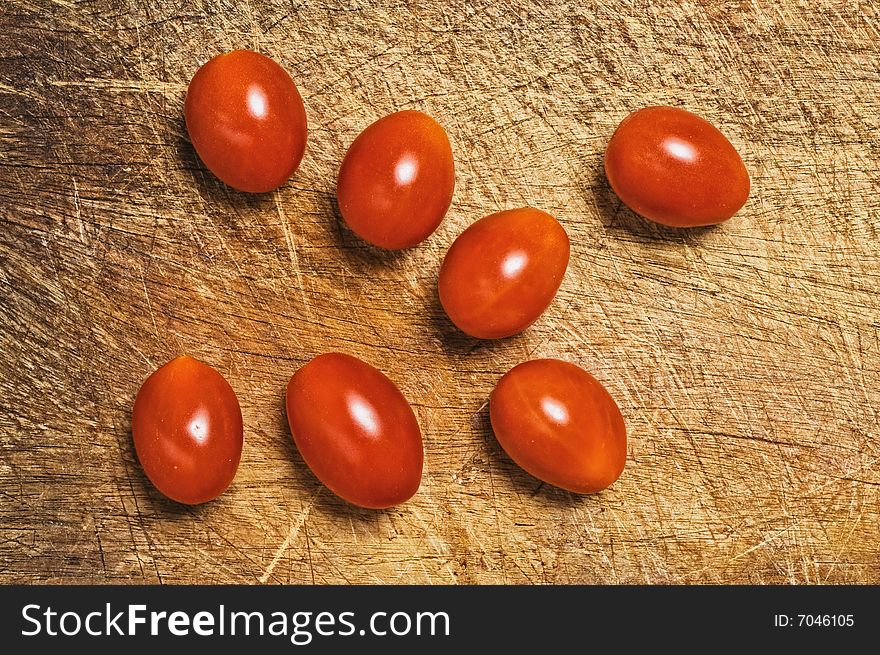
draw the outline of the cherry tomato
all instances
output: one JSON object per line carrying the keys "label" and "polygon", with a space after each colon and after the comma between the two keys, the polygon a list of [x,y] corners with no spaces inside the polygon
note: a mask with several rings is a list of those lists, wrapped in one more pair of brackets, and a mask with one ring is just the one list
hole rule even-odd
{"label": "cherry tomato", "polygon": [[491,339],[507,337],[519,333],[537,320],[553,299],[560,285],[569,261],[570,245],[565,229],[550,215],[534,208],[522,208],[499,212],[485,217],[472,224],[453,242],[441,266],[438,287],[441,303],[449,317],[461,330],[474,337]]}
{"label": "cherry tomato", "polygon": [[624,203],[637,213],[658,223],[678,227],[702,226],[719,223],[732,217],[746,202],[750,189],[749,175],[737,151],[720,131],[701,117],[682,109],[670,107],[648,107],[633,113],[623,120],[609,142],[605,156],[605,169],[610,185]]}
{"label": "cherry tomato", "polygon": [[602,490],[618,479],[624,467],[626,458],[626,432],[623,419],[616,403],[604,387],[590,374],[574,364],[554,359],[538,359],[517,365],[501,378],[490,397],[490,420],[497,439],[509,456],[528,473],[545,482],[576,493],[592,493]]}
{"label": "cherry tomato", "polygon": [[242,414],[234,391],[221,374],[211,367],[191,357],[181,356],[172,360],[153,373],[140,388],[134,404],[132,419],[132,430],[136,452],[146,475],[159,491],[173,500],[187,504],[199,504],[214,499],[226,489],[234,478],[241,457],[243,442]]}
{"label": "cherry tomato", "polygon": [[388,249],[400,249],[412,247],[427,238],[437,228],[450,206],[454,189],[454,167],[452,151],[446,132],[433,118],[419,111],[409,110],[388,115],[368,126],[354,141],[345,156],[338,176],[337,193],[340,212],[349,227],[360,237],[371,244]]}
{"label": "cherry tomato", "polygon": [[327,353],[314,358],[295,373],[288,384],[286,396],[286,409],[292,436],[307,465],[321,482],[346,501],[365,508],[380,509],[399,504],[411,498],[419,488],[423,464],[422,435],[413,410],[396,385],[376,368],[354,357],[340,353]]}
{"label": "cherry tomato", "polygon": [[218,178],[235,189],[255,193],[268,192],[282,185],[296,170],[303,156],[307,138],[307,121],[302,99],[294,83],[286,71],[270,58],[252,51],[238,50],[213,58],[198,70],[189,84],[185,102],[185,118],[188,132],[196,151],[205,164]]}

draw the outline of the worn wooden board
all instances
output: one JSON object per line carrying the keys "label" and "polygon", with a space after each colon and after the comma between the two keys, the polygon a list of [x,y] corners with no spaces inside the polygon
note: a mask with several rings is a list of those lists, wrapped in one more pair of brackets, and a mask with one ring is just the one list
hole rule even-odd
{"label": "worn wooden board", "polygon": [[[0,345],[0,581],[469,583],[672,582],[880,582],[880,256],[880,16],[872,2],[579,2],[459,1],[445,5],[361,2],[9,0],[0,9],[4,46],[0,61]],[[355,510],[321,488],[292,446],[281,401],[288,376],[315,354],[339,348],[378,365],[397,381],[416,409],[425,434],[426,468],[421,490],[410,503],[385,513]],[[580,498],[542,485],[513,466],[491,437],[485,401],[497,378],[518,362],[537,356],[565,357],[593,371],[618,399],[630,432],[628,465],[620,481],[600,495]],[[293,180],[276,193],[255,198],[231,192],[205,171],[188,143],[181,115],[187,81],[199,65],[222,50],[256,48],[282,62],[301,87],[311,124],[307,156]],[[680,232],[647,224],[620,205],[601,173],[603,148],[619,120],[648,103],[682,105],[714,121],[740,150],[753,176],[753,194],[740,216],[719,228]],[[437,303],[436,276],[444,250],[466,225],[490,211],[529,204],[556,214],[572,236],[572,262],[558,297],[542,319],[522,336],[491,344],[456,333]],[[342,226],[334,205],[335,173],[347,145],[372,120],[403,107],[427,110],[448,128],[458,165],[454,206],[435,236],[416,249],[394,256],[366,247]],[[243,459],[234,485],[219,500],[197,509],[175,505],[151,489],[137,463],[130,437],[130,407],[140,383],[155,367],[181,352],[199,357],[223,371],[239,395],[247,428]]]}

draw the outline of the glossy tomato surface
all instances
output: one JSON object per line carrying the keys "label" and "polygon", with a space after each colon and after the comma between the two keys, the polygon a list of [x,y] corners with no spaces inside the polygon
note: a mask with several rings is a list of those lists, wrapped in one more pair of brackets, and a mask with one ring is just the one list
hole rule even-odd
{"label": "glossy tomato surface", "polygon": [[624,467],[626,458],[626,431],[622,416],[614,400],[603,386],[590,374],[574,364],[554,359],[541,359],[525,362],[515,367],[502,377],[490,397],[490,420],[497,439],[509,456],[523,469],[542,481],[576,493],[592,493],[602,490],[618,479]]}
{"label": "glossy tomato surface", "polygon": [[414,495],[420,485],[423,463],[423,452],[421,432],[412,408],[395,384],[376,368],[352,356],[340,353],[327,353],[313,359],[294,374],[287,387],[286,410],[293,438],[306,463],[319,480],[342,499],[361,507],[379,509],[400,504]]}
{"label": "glossy tomato surface", "polygon": [[451,147],[446,132],[433,118],[419,111],[407,110],[388,115],[367,127],[353,142],[344,158],[338,177],[337,194],[340,212],[348,226],[362,239],[381,248],[400,249],[412,247],[427,238],[437,228],[450,206],[454,189],[454,165]]}
{"label": "glossy tomato surface", "polygon": [[521,208],[496,213],[480,219],[467,228],[452,244],[441,266],[438,287],[441,303],[449,317],[461,330],[474,337],[491,339],[507,337],[519,333],[537,320],[553,299],[561,283],[569,261],[570,249],[569,239],[564,229],[554,217],[542,211],[531,208]]}
{"label": "glossy tomato surface", "polygon": [[132,430],[136,452],[146,475],[159,491],[173,500],[187,504],[199,504],[214,499],[224,491],[234,478],[241,457],[243,442],[243,427],[241,411],[234,391],[221,374],[211,367],[191,357],[181,356],[172,360],[153,373],[143,384],[136,397],[132,418]]}
{"label": "glossy tomato surface", "polygon": [[739,154],[730,142],[716,127],[697,115],[675,107],[649,107],[635,112],[623,120],[609,142],[605,156],[605,169],[610,185],[624,203],[637,213],[658,223],[678,227],[702,226],[720,223],[730,218],[745,204],[750,192],[750,177]]}
{"label": "glossy tomato surface", "polygon": [[302,99],[294,83],[286,71],[270,58],[252,51],[238,50],[213,58],[198,70],[189,84],[185,102],[185,119],[190,138],[196,151],[207,167],[226,184],[238,190],[257,193],[270,191],[280,186],[293,174],[303,157],[307,138],[307,121]]}

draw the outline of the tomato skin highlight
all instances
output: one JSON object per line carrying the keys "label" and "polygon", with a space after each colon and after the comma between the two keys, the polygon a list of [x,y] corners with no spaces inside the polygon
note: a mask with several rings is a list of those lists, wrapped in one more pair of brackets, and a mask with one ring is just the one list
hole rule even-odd
{"label": "tomato skin highlight", "polygon": [[357,137],[349,148],[340,168],[337,184],[337,198],[341,215],[351,230],[362,239],[378,247],[395,250],[413,247],[431,235],[442,221],[452,201],[455,178],[453,155],[447,133],[433,118],[419,111],[407,110],[388,115],[371,124]]}
{"label": "tomato skin highlight", "polygon": [[438,286],[440,301],[450,319],[459,329],[472,336],[485,339],[504,338],[521,332],[537,320],[553,300],[560,286],[569,261],[570,243],[564,228],[550,214],[533,208],[519,208],[491,214],[470,225],[451,245],[440,268]]}
{"label": "tomato skin highlight", "polygon": [[341,353],[327,353],[316,357],[301,368],[290,379],[286,394],[287,415],[293,439],[307,465],[321,482],[337,495],[352,504],[371,509],[384,509],[404,502],[413,496],[420,486],[423,464],[422,434],[411,406],[395,384],[376,368],[352,356]]}
{"label": "tomato skin highlight", "polygon": [[626,428],[618,406],[603,385],[587,372],[574,364],[554,359],[540,359],[525,362],[513,368],[500,379],[490,397],[490,420],[497,439],[504,450],[524,470],[540,480],[569,491],[582,494],[598,492],[616,481],[624,469],[626,458]]}
{"label": "tomato skin highlight", "polygon": [[181,356],[172,360],[151,374],[140,388],[135,400],[132,416],[132,431],[135,448],[144,471],[155,487],[167,497],[181,503],[195,505],[209,501],[220,495],[234,479],[240,460],[243,444],[243,426],[241,410],[234,391],[222,375],[211,367],[191,357]]}
{"label": "tomato skin highlight", "polygon": [[646,218],[661,224],[676,227],[692,227],[716,224],[727,220],[739,211],[748,199],[750,188],[750,177],[739,154],[727,138],[711,123],[688,111],[672,107],[648,107],[632,113],[621,122],[607,146],[604,163],[607,178],[613,190],[630,209]]}
{"label": "tomato skin highlight", "polygon": [[229,186],[241,191],[259,193],[271,191],[280,186],[295,172],[303,157],[307,139],[307,119],[301,95],[287,72],[273,60],[261,54],[246,50],[238,50],[216,56],[197,70],[188,87],[184,109],[187,129],[196,152],[211,172]]}

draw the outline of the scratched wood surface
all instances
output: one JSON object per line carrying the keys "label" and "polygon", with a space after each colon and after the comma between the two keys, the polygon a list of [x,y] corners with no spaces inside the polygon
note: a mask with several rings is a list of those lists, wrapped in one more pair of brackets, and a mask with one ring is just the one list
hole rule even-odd
{"label": "scratched wood surface", "polygon": [[[550,2],[461,0],[444,5],[364,2],[9,0],[0,7],[0,284],[0,582],[701,583],[880,582],[880,193],[880,16],[873,2]],[[288,377],[312,356],[328,350],[344,350],[379,366],[399,384],[416,409],[425,437],[426,465],[421,490],[410,503],[384,513],[358,510],[336,499],[312,477],[291,442],[281,399]],[[602,494],[582,498],[539,484],[508,460],[492,437],[485,402],[495,382],[510,366],[539,355],[566,358],[594,372],[617,398],[629,429],[628,463],[621,480]],[[276,193],[254,197],[232,192],[205,171],[187,140],[181,113],[187,82],[198,66],[217,53],[242,46],[268,53],[289,70],[303,93],[310,121],[308,153],[295,177]],[[613,129],[628,112],[649,104],[683,105],[717,123],[741,152],[754,181],[751,199],[737,218],[717,228],[679,232],[647,224],[620,205],[602,174],[602,154]],[[438,305],[435,279],[444,250],[464,227],[486,213],[527,204],[555,213],[571,235],[572,262],[557,298],[541,320],[523,335],[499,342],[476,341],[456,332]],[[367,247],[343,227],[334,204],[335,173],[347,146],[362,128],[387,112],[419,107],[438,118],[449,131],[457,163],[456,197],[443,225],[425,244],[395,256]],[[129,422],[133,398],[148,373],[181,352],[217,366],[239,394],[246,428],[242,463],[232,487],[217,501],[195,509],[173,504],[149,486],[133,451]]]}

